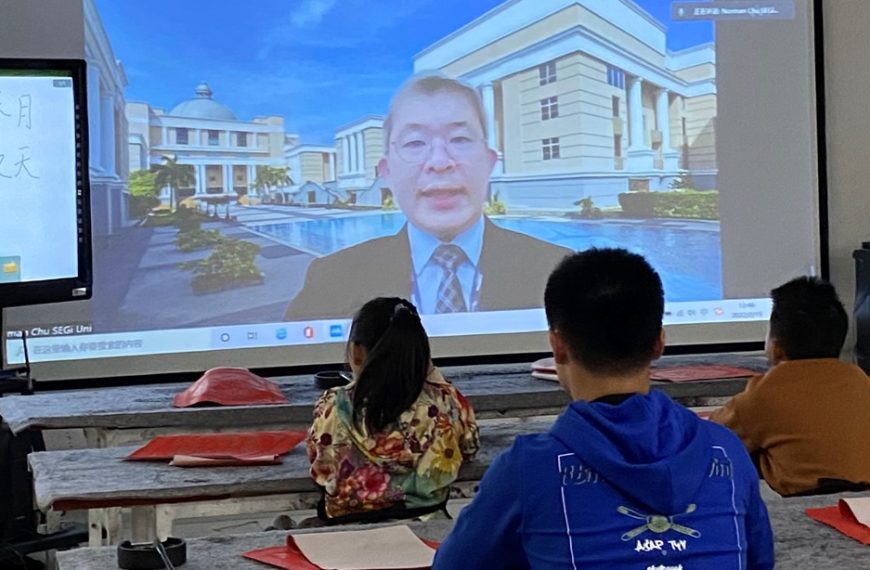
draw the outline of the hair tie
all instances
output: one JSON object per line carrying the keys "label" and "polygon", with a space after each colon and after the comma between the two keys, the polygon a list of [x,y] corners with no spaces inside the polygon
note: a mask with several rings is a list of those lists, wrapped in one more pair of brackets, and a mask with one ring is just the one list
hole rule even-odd
{"label": "hair tie", "polygon": [[414,316],[418,316],[411,306],[410,306],[404,301],[399,301],[394,307],[393,313],[390,320],[394,320],[399,313],[405,311],[409,313]]}

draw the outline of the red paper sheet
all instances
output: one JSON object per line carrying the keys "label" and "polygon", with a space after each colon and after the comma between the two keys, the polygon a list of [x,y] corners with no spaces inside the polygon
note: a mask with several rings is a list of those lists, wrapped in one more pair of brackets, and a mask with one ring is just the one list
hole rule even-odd
{"label": "red paper sheet", "polygon": [[736,367],[715,365],[700,365],[696,366],[684,366],[652,369],[651,379],[656,380],[676,382],[684,382],[754,376],[758,373],[750,369]]}
{"label": "red paper sheet", "polygon": [[555,373],[555,362],[553,357],[546,357],[536,361],[531,364],[532,371],[550,372]]}
{"label": "red paper sheet", "polygon": [[175,395],[173,402],[174,407],[185,407],[197,405],[224,405],[229,406],[248,405],[283,404],[289,403],[276,383],[256,375],[243,368],[220,367],[208,370],[195,382],[182,392]]}
{"label": "red paper sheet", "polygon": [[[691,366],[664,367],[652,369],[651,379],[655,380],[675,382],[686,382],[730,378],[749,377],[758,373],[746,368],[718,365],[697,365]],[[536,361],[531,365],[532,376],[543,379],[557,381],[553,357],[547,357]]]}
{"label": "red paper sheet", "polygon": [[257,431],[250,432],[203,434],[183,434],[154,437],[150,442],[131,453],[126,459],[131,460],[169,460],[179,455],[213,458],[236,458],[242,460],[267,456],[278,456],[286,454],[307,437],[306,431]]}
{"label": "red paper sheet", "polygon": [[832,527],[839,531],[843,534],[859,542],[864,545],[870,545],[870,528],[858,522],[846,503],[840,499],[838,505],[820,508],[812,508],[806,509],[806,514],[812,519]]}
{"label": "red paper sheet", "polygon": [[[290,536],[288,537],[285,545],[254,550],[244,553],[244,557],[282,569],[287,570],[322,570],[319,566],[315,565],[306,559]],[[427,545],[436,550],[440,544],[439,542],[422,539],[421,540]]]}

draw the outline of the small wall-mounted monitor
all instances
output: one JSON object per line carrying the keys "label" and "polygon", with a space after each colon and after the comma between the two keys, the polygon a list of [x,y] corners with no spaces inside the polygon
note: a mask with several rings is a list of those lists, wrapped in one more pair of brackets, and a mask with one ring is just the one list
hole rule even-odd
{"label": "small wall-mounted monitor", "polygon": [[85,62],[80,60],[0,59],[0,308],[90,298],[92,290],[92,255],[91,250]]}

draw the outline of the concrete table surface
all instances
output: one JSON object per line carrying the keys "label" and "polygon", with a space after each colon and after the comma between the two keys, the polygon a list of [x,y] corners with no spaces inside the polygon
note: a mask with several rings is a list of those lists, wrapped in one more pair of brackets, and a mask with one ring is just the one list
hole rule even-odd
{"label": "concrete table surface", "polygon": [[[97,428],[119,430],[163,427],[167,428],[212,429],[218,426],[231,426],[243,429],[260,426],[307,425],[311,421],[314,401],[323,392],[315,386],[311,375],[274,378],[290,402],[282,405],[255,406],[172,408],[172,397],[190,384],[173,384],[121,387],[39,393],[29,396],[11,396],[0,398],[0,415],[15,434],[30,428],[45,429]],[[527,415],[544,410],[551,413],[568,403],[568,397],[557,383],[531,377],[529,364],[509,364],[443,368],[443,372],[469,399],[477,414],[483,417],[495,415]],[[746,377],[683,383],[653,382],[654,388],[663,390],[676,400],[688,405],[696,405],[698,399],[731,396],[743,390]],[[766,370],[765,358],[753,355],[712,354],[669,357],[657,361],[656,366],[716,364],[743,367],[758,371]]]}
{"label": "concrete table surface", "polygon": [[[778,497],[765,497],[775,537],[776,566],[783,569],[856,570],[870,567],[870,548],[844,536],[833,529],[811,520],[804,512],[805,508],[834,505],[840,497],[856,495],[847,493],[835,495],[783,499]],[[249,550],[285,544],[286,532],[265,532],[256,534],[188,539],[188,562],[182,567],[187,570],[254,570],[266,568],[262,564],[243,558],[241,554]],[[116,568],[116,547],[97,547],[76,549],[57,553],[58,570],[87,570]],[[436,520],[423,523],[409,523],[410,527],[421,537],[441,541],[452,527],[453,521]],[[296,530],[291,532],[321,532],[333,529],[313,529],[309,531]],[[348,526],[334,530],[346,530],[359,527]]]}

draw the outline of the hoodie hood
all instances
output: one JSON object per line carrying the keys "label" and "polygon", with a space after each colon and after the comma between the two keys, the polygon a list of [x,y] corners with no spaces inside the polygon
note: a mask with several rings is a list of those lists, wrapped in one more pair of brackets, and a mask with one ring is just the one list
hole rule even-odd
{"label": "hoodie hood", "polygon": [[612,486],[653,512],[667,515],[684,511],[699,489],[708,473],[698,465],[708,465],[712,457],[712,438],[694,413],[676,404],[666,394],[653,389],[648,395],[635,394],[617,405],[574,401],[559,417],[551,429],[550,434],[572,451]]}

